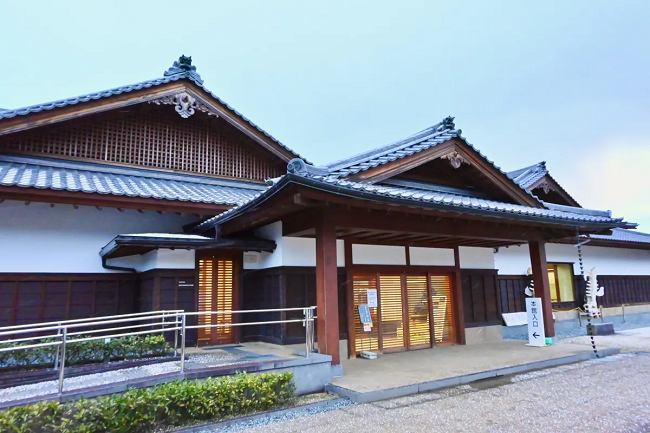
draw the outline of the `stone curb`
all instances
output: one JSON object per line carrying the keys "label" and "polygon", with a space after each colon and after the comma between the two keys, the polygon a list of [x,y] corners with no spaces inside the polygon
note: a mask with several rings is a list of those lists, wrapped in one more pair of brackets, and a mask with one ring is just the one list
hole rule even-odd
{"label": "stone curb", "polygon": [[[597,358],[592,351],[573,355],[523,364],[464,375],[432,381],[422,382],[405,386],[367,392],[359,392],[332,384],[325,385],[327,392],[348,398],[356,403],[367,403],[442,389],[461,385],[484,379],[521,373],[584,361]],[[614,348],[598,349],[600,358],[620,354],[620,349]]]}
{"label": "stone curb", "polygon": [[209,429],[225,428],[235,424],[253,421],[269,416],[282,415],[295,411],[314,408],[325,408],[338,402],[345,399],[342,397],[332,399],[311,403],[274,411],[269,411],[245,417],[237,418],[231,420],[195,426],[171,431],[174,433],[197,433]]}

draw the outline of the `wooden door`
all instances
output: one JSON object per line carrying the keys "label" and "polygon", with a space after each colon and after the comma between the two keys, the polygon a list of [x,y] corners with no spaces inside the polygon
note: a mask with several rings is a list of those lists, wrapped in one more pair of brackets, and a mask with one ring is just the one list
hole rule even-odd
{"label": "wooden door", "polygon": [[[198,312],[205,311],[221,312],[234,310],[235,304],[234,300],[235,266],[233,260],[227,259],[206,258],[199,260],[199,275]],[[233,327],[227,327],[199,328],[198,341],[200,345],[213,344],[228,344],[234,341]],[[229,324],[233,322],[233,314],[219,314],[201,315],[198,319],[198,324],[208,326],[220,324]]]}
{"label": "wooden door", "polygon": [[369,275],[355,275],[353,278],[353,296],[354,332],[355,352],[358,353],[365,350],[369,350],[376,351],[380,349],[379,313],[377,308],[370,308],[370,310],[373,326],[370,332],[365,331],[359,316],[358,305],[367,304],[367,289],[377,289],[377,277],[374,273]]}
{"label": "wooden door", "polygon": [[402,279],[400,275],[379,275],[379,281],[380,291],[379,296],[380,300],[381,320],[380,324],[382,337],[381,346],[384,352],[398,351],[406,349],[406,344],[404,322],[402,287]]}
{"label": "wooden door", "polygon": [[448,275],[429,275],[430,282],[432,315],[435,344],[453,344],[455,340],[453,313],[452,294],[451,277]]}
{"label": "wooden door", "polygon": [[427,348],[431,348],[430,310],[427,274],[423,275],[405,275],[403,278],[403,289],[405,294],[408,323],[408,349]]}

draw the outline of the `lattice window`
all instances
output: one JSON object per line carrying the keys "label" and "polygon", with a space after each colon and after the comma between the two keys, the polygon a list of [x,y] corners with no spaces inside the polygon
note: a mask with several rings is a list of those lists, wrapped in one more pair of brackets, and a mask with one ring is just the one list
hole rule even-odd
{"label": "lattice window", "polygon": [[190,119],[183,119],[168,107],[146,107],[126,114],[106,113],[88,118],[47,126],[31,131],[13,134],[0,140],[0,150],[22,153],[59,156],[121,164],[245,179],[264,180],[285,174],[284,165],[269,152],[221,119],[200,119],[198,113]]}

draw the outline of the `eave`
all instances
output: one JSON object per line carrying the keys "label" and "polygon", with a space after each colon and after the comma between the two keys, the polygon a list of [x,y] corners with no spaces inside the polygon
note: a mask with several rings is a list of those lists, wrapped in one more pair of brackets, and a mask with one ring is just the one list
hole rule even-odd
{"label": "eave", "polygon": [[140,254],[144,254],[153,250],[162,248],[169,249],[201,250],[212,249],[238,250],[245,251],[261,251],[272,252],[276,247],[275,241],[263,239],[219,239],[205,238],[199,239],[186,237],[181,237],[175,238],[171,235],[165,237],[130,235],[118,235],[100,250],[100,257],[107,259],[116,258]]}
{"label": "eave", "polygon": [[41,189],[31,187],[7,186],[0,186],[0,199],[30,202],[40,202],[56,204],[64,204],[90,206],[101,208],[106,207],[121,209],[150,210],[164,212],[172,212],[203,215],[209,215],[226,211],[235,206],[185,201],[167,200],[163,199],[120,196],[105,194],[67,191],[63,190]]}

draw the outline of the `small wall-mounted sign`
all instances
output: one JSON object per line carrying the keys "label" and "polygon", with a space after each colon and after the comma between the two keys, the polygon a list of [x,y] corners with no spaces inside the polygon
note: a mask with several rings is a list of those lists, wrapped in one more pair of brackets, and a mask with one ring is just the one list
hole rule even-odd
{"label": "small wall-mounted sign", "polygon": [[358,307],[359,315],[361,323],[365,325],[367,324],[371,326],[372,326],[372,320],[369,308],[367,304],[359,304]]}
{"label": "small wall-mounted sign", "polygon": [[378,302],[377,289],[367,289],[367,304],[369,308],[377,308],[378,306]]}

